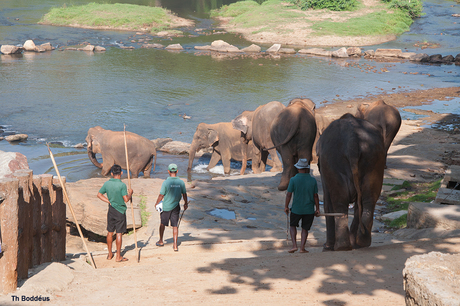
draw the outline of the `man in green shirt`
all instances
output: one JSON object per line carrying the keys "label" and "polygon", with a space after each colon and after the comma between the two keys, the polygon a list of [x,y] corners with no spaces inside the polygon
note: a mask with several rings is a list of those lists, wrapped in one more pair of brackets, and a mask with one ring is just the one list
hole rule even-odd
{"label": "man in green shirt", "polygon": [[113,255],[112,250],[113,234],[116,230],[116,243],[117,253],[116,260],[117,262],[128,261],[128,259],[121,256],[122,234],[126,232],[126,228],[127,224],[126,219],[126,213],[127,207],[125,203],[132,199],[133,190],[131,189],[127,190],[126,184],[121,181],[122,170],[120,166],[116,164],[112,166],[111,171],[112,178],[102,186],[97,195],[99,199],[109,204],[109,207],[107,217],[107,232],[108,230],[107,238],[108,254],[107,259],[112,259]]}
{"label": "man in green shirt", "polygon": [[159,241],[155,244],[158,246],[164,246],[163,238],[165,227],[170,223],[173,228],[173,247],[174,251],[178,251],[177,243],[178,237],[178,225],[180,210],[180,205],[179,203],[182,196],[184,203],[184,212],[188,207],[188,202],[185,184],[181,179],[177,177],[177,164],[169,164],[168,169],[169,176],[163,183],[157,201],[155,205],[156,206],[163,200],[163,210],[160,215],[161,219],[161,223],[159,229]]}
{"label": "man in green shirt", "polygon": [[301,244],[300,253],[309,253],[305,250],[305,246],[309,231],[313,222],[314,216],[319,216],[319,201],[317,183],[315,178],[310,175],[310,167],[307,159],[300,159],[294,166],[298,169],[298,173],[293,177],[290,180],[286,195],[285,204],[285,213],[289,215],[289,204],[294,193],[294,197],[291,209],[290,224],[290,233],[293,246],[288,252],[293,253],[298,250],[296,238],[299,221],[302,220]]}

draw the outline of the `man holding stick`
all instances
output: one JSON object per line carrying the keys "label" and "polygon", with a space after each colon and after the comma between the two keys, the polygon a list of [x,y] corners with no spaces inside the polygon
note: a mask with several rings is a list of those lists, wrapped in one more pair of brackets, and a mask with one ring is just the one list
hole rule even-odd
{"label": "man holding stick", "polygon": [[122,234],[126,232],[127,223],[126,218],[126,213],[127,207],[125,203],[132,199],[133,190],[131,189],[127,190],[126,184],[121,181],[122,170],[120,166],[115,164],[112,167],[110,172],[112,177],[109,181],[105,182],[101,189],[98,191],[97,197],[101,200],[109,204],[109,207],[107,217],[107,232],[108,230],[107,238],[108,254],[107,259],[109,260],[113,258],[112,248],[113,236],[114,231],[116,231],[116,244],[117,252],[116,261],[119,262],[128,261],[128,259],[121,256]]}
{"label": "man holding stick", "polygon": [[188,202],[185,184],[181,179],[177,177],[177,164],[169,164],[168,169],[169,176],[163,183],[157,201],[155,205],[156,206],[163,200],[163,210],[160,215],[161,219],[159,230],[159,241],[155,243],[158,246],[164,246],[163,238],[165,227],[170,223],[173,228],[173,247],[174,251],[178,251],[177,241],[178,239],[178,225],[180,210],[180,200],[182,196],[185,203],[184,206],[184,212],[188,207]]}
{"label": "man holding stick", "polygon": [[298,250],[296,238],[299,221],[302,220],[302,225],[300,253],[309,253],[305,248],[307,237],[315,216],[320,216],[318,190],[316,179],[310,175],[310,167],[307,159],[300,159],[294,166],[298,169],[298,174],[291,178],[288,187],[285,200],[285,213],[289,215],[289,204],[294,193],[294,197],[291,209],[290,222],[290,233],[293,246],[288,252],[293,253]]}

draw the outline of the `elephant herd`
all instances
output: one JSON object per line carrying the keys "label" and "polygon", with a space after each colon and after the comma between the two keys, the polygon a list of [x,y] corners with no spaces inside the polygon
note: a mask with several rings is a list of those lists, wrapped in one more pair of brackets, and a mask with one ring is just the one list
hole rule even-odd
{"label": "elephant herd", "polygon": [[[188,171],[191,171],[196,152],[202,149],[212,147],[212,154],[207,170],[212,169],[221,159],[226,175],[230,172],[230,159],[242,161],[241,175],[245,172],[247,161],[252,159],[252,169],[254,173],[264,172],[267,164],[272,166],[271,171],[282,172],[278,190],[286,190],[290,180],[297,172],[294,164],[302,157],[311,162],[317,162],[323,186],[324,213],[342,213],[342,216],[326,217],[327,239],[323,250],[349,250],[353,248],[368,247],[371,243],[371,232],[375,205],[381,191],[388,150],[401,125],[401,118],[398,110],[381,100],[368,104],[360,105],[355,116],[348,113],[333,121],[315,112],[315,105],[310,99],[292,99],[287,106],[275,101],[259,106],[255,111],[245,111],[230,122],[223,122],[212,124],[200,123],[196,129],[190,149]],[[89,129],[87,139],[89,156],[94,165],[102,168],[102,174],[107,175],[112,164],[117,163],[126,169],[125,155],[120,146],[124,146],[123,132],[114,132],[95,127]],[[156,155],[155,147],[152,142],[138,135],[127,132],[127,137],[130,160],[130,167],[133,177],[137,177],[140,172],[144,172],[144,176],[149,177],[153,159]],[[354,203],[354,216],[352,224],[348,228],[348,203]],[[103,164],[98,163],[94,153],[102,153]]]}

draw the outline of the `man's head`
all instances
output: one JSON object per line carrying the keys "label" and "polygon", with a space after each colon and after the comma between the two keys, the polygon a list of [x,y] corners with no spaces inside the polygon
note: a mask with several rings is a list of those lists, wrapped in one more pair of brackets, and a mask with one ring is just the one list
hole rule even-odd
{"label": "man's head", "polygon": [[169,164],[168,168],[168,172],[171,174],[176,174],[177,172],[177,165],[172,163],[173,164]]}
{"label": "man's head", "polygon": [[122,170],[121,166],[120,166],[116,164],[114,164],[111,168],[110,172],[114,178],[116,176],[121,176],[122,172]]}
{"label": "man's head", "polygon": [[302,158],[298,160],[298,161],[294,166],[300,171],[298,172],[304,173],[304,172],[308,173],[310,170],[310,166],[307,159],[303,158]]}

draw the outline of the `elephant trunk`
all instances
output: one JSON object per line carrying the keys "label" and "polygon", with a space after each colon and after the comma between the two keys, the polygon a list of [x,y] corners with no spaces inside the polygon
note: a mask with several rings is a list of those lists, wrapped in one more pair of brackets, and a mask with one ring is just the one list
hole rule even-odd
{"label": "elephant trunk", "polygon": [[87,149],[88,155],[91,161],[96,167],[101,168],[104,166],[98,162],[95,155],[97,155],[93,152],[92,151],[88,145],[88,151]]}
{"label": "elephant trunk", "polygon": [[189,160],[188,167],[187,171],[191,171],[193,163],[193,161],[195,157],[196,153],[199,149],[199,147],[195,140],[193,140],[191,146],[190,145],[189,156]]}

